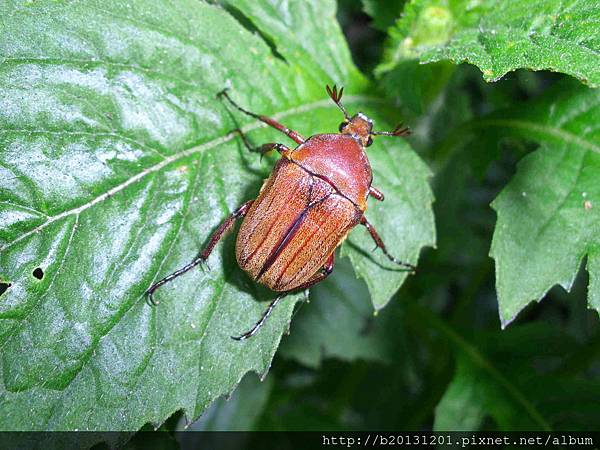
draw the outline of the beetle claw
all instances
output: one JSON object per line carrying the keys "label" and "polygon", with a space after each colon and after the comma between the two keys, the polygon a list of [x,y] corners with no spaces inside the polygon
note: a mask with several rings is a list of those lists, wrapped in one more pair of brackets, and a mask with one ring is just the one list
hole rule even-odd
{"label": "beetle claw", "polygon": [[225,88],[217,93],[216,96],[217,99],[219,99],[224,95],[225,95],[229,88],[225,87],[227,88]]}
{"label": "beetle claw", "polygon": [[148,290],[144,293],[147,295],[146,302],[148,305],[149,306],[154,307],[158,305],[159,305],[160,302],[159,301],[154,299],[153,294],[153,292],[149,290]]}
{"label": "beetle claw", "polygon": [[259,161],[261,164],[266,154],[270,152],[270,150],[266,151],[261,150],[263,149],[259,149],[260,156]]}
{"label": "beetle claw", "polygon": [[411,275],[415,275],[417,270],[416,266],[412,265],[412,264],[401,261],[394,258],[392,260],[394,263],[407,269],[408,270],[405,271],[410,272]]}

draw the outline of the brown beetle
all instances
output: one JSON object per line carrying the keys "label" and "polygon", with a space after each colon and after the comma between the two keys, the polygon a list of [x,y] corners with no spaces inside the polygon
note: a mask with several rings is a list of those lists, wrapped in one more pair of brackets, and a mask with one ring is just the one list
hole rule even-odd
{"label": "brown beetle", "polygon": [[[282,294],[275,299],[252,329],[234,339],[243,340],[255,334],[268,317],[278,301],[290,292],[306,289],[323,280],[332,272],[334,264],[334,252],[352,228],[359,224],[365,225],[376,245],[391,261],[413,272],[416,268],[391,256],[377,232],[364,215],[369,195],[380,201],[384,199],[383,193],[372,186],[372,171],[364,149],[372,144],[373,135],[406,136],[410,131],[400,125],[391,132],[372,132],[372,121],[360,112],[351,118],[340,102],[344,90],[326,86],[327,93],[344,114],[345,120],[340,125],[338,134],[318,134],[306,139],[271,118],[250,112],[237,105],[224,90],[218,95],[224,97],[238,110],[269,125],[285,134],[299,145],[293,150],[282,144],[270,143],[259,147],[261,154],[276,149],[282,156],[265,182],[257,199],[248,201],[231,214],[215,231],[203,251],[189,264],[152,285],[147,292],[152,303],[156,304],[152,297],[157,288],[205,261],[224,234],[231,229],[237,219],[244,217],[236,240],[236,256],[239,266],[255,280]],[[250,147],[242,134],[245,145]]]}

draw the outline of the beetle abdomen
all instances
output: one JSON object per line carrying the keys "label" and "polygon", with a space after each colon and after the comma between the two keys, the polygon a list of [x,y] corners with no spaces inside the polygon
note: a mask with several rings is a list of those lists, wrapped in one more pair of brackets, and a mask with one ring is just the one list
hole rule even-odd
{"label": "beetle abdomen", "polygon": [[324,264],[327,259],[350,230],[360,220],[360,213],[350,201],[340,195],[324,180],[313,176],[300,166],[282,157],[277,164],[272,174],[241,225],[236,242],[236,254],[239,265],[255,279],[276,291],[284,291],[291,290],[307,282]]}

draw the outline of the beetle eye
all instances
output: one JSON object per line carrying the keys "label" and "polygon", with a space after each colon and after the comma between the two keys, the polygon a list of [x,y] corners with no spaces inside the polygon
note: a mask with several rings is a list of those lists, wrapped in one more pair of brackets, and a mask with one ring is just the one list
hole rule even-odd
{"label": "beetle eye", "polygon": [[341,124],[340,122],[339,128],[339,132],[341,133],[347,124],[347,122],[342,122]]}
{"label": "beetle eye", "polygon": [[373,142],[372,137],[369,137],[366,144],[366,147],[370,147],[368,146],[372,145]]}

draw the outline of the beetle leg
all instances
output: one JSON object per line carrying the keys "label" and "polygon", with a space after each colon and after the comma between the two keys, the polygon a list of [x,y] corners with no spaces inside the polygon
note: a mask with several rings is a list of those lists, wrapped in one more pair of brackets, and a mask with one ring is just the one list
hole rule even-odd
{"label": "beetle leg", "polygon": [[369,189],[369,195],[380,201],[383,201],[384,199],[384,195],[379,189],[375,188],[372,186],[370,186]]}
{"label": "beetle leg", "polygon": [[252,146],[245,134],[239,127],[235,131],[239,134],[244,144],[248,151],[252,152],[256,152],[257,150],[256,148]]}
{"label": "beetle leg", "polygon": [[273,150],[277,150],[281,155],[288,155],[292,150],[286,146],[282,144],[276,143],[268,143],[264,144],[259,147],[253,147],[246,136],[240,128],[236,129],[236,130],[240,136],[246,148],[251,152],[256,152],[260,153],[262,159],[266,153]]}
{"label": "beetle leg", "polygon": [[226,88],[217,95],[218,98],[222,96],[226,98],[229,102],[233,106],[245,114],[255,118],[280,131],[299,144],[304,143],[305,139],[300,134],[293,130],[291,130],[278,122],[276,120],[266,116],[253,113],[243,108],[233,101],[229,96]]}
{"label": "beetle leg", "polygon": [[269,305],[257,323],[248,331],[239,336],[231,336],[231,338],[238,341],[242,341],[256,334],[268,318],[279,301],[289,294],[286,292],[277,296]]}
{"label": "beetle leg", "polygon": [[323,280],[329,276],[332,273],[335,261],[335,256],[333,252],[324,265],[310,280],[294,289],[289,291],[284,292],[275,298],[269,305],[257,323],[248,331],[239,336],[231,336],[231,338],[238,341],[242,341],[256,334],[266,321],[279,301],[291,292],[302,290],[305,290]]}
{"label": "beetle leg", "polygon": [[291,152],[291,149],[286,146],[282,144],[276,143],[267,143],[258,148],[258,152],[262,153],[261,154],[261,157],[265,154],[273,150],[275,150],[279,152],[282,156],[285,156]]}
{"label": "beetle leg", "polygon": [[391,261],[398,265],[405,267],[409,272],[416,273],[416,267],[409,263],[403,262],[397,259],[388,253],[386,246],[374,227],[369,223],[364,215],[363,215],[360,223],[366,227],[375,243],[377,248],[381,248],[386,257]]}
{"label": "beetle leg", "polygon": [[149,301],[152,305],[156,305],[159,303],[153,299],[154,292],[161,286],[169,282],[200,264],[205,263],[214,248],[224,234],[232,228],[236,220],[245,216],[254,200],[249,200],[237,209],[228,217],[221,224],[212,235],[208,243],[199,255],[195,259],[185,266],[153,284],[146,292]]}
{"label": "beetle leg", "polygon": [[259,152],[261,161],[265,154],[273,150],[277,150],[282,156],[288,157],[292,150],[286,146],[282,144],[276,143],[268,143],[264,144],[254,151]]}

